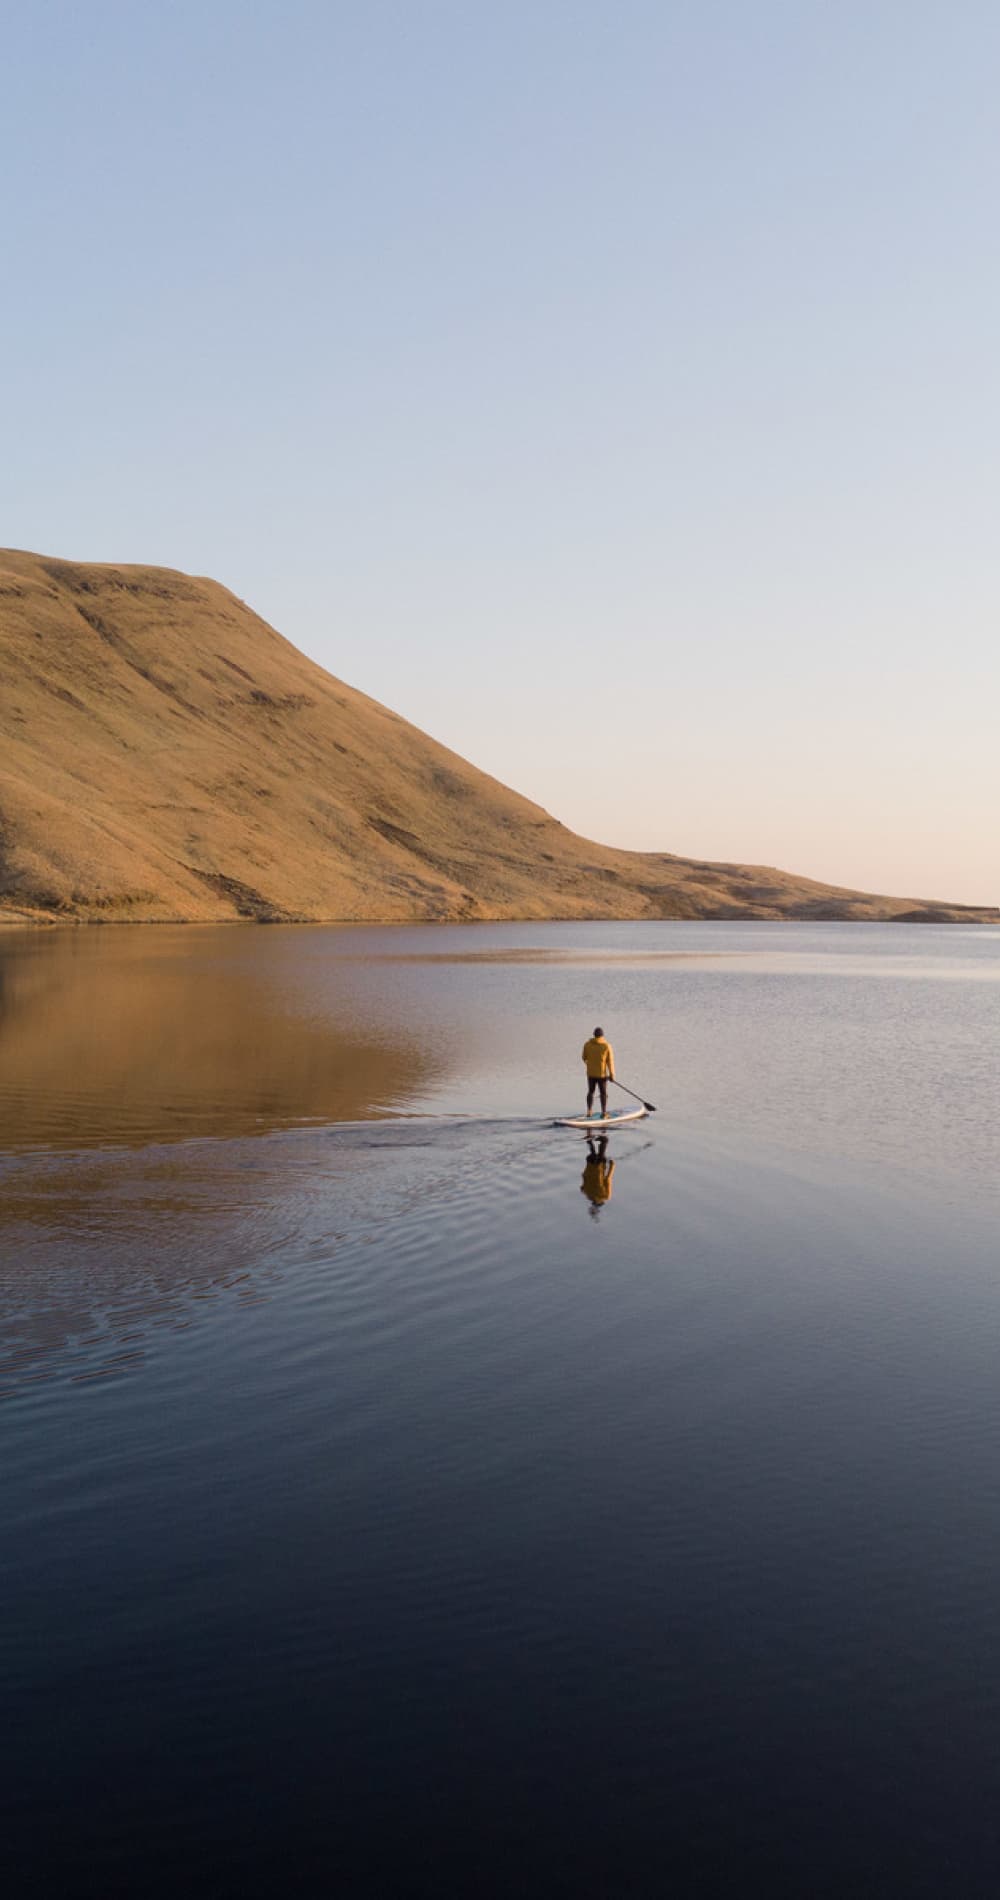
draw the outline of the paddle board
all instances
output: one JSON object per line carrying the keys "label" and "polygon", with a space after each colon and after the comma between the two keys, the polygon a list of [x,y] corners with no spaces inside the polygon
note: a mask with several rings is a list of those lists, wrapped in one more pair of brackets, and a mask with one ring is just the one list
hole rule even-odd
{"label": "paddle board", "polygon": [[613,1109],[606,1116],[596,1112],[589,1116],[557,1118],[554,1125],[585,1129],[605,1129],[627,1121],[643,1118],[647,1111],[642,1107]]}

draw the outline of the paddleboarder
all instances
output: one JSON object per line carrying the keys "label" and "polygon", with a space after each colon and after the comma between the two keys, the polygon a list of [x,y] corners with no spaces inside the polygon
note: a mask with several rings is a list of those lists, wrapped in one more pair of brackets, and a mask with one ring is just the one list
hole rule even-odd
{"label": "paddleboarder", "polygon": [[587,1114],[591,1114],[595,1091],[599,1092],[602,1116],[607,1116],[607,1095],[608,1081],[615,1081],[613,1049],[605,1038],[603,1029],[599,1027],[594,1030],[593,1035],[584,1045],[582,1055],[587,1077]]}

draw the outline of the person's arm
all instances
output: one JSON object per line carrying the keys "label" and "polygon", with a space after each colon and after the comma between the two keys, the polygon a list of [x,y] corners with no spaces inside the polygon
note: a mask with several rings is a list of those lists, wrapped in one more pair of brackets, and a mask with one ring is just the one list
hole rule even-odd
{"label": "person's arm", "polygon": [[614,1054],[612,1046],[608,1043],[608,1078],[611,1082],[615,1080],[614,1067]]}

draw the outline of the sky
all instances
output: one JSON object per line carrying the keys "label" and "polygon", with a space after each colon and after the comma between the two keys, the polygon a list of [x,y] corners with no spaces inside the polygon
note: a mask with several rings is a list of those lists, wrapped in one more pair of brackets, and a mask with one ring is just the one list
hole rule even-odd
{"label": "sky", "polygon": [[299,0],[7,0],[0,141],[0,543],[76,559],[163,564],[219,578],[308,654],[587,835],[615,845],[766,864],[865,890],[1000,903],[1000,537],[999,10],[993,0]]}

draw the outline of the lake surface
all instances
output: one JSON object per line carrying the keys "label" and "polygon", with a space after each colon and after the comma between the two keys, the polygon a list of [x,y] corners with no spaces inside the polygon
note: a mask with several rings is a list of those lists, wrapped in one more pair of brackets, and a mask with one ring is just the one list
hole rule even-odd
{"label": "lake surface", "polygon": [[[147,928],[0,934],[0,1426],[3,1433],[1,1862],[11,1894],[436,1895],[995,1895],[1000,1866],[1000,931],[962,928],[681,923],[393,928]],[[618,1073],[659,1109],[600,1145],[550,1122],[582,1106],[580,1046],[597,1022],[615,1043]]]}

